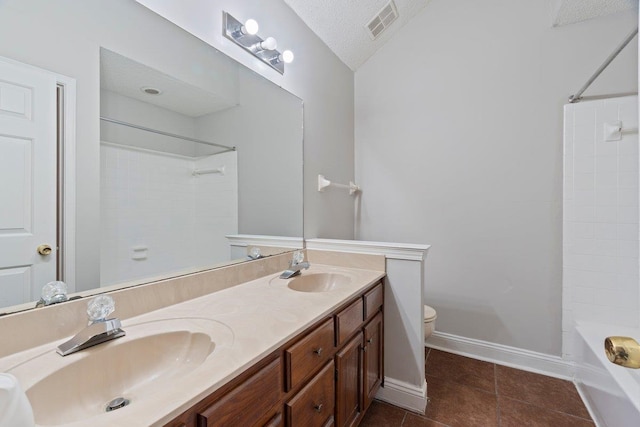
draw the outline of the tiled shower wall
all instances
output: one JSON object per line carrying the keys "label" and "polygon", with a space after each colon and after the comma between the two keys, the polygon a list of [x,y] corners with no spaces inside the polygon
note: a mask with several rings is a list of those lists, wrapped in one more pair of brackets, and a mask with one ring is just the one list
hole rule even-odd
{"label": "tiled shower wall", "polygon": [[[638,225],[639,221],[638,204],[638,96],[630,96],[565,105],[564,113],[563,256],[563,358],[572,359],[572,347],[575,322],[586,321],[624,326],[637,326],[640,321],[639,262]],[[620,141],[605,141],[605,124],[621,121],[623,129]]]}
{"label": "tiled shower wall", "polygon": [[[148,277],[192,267],[209,265],[229,259],[230,250],[224,234],[237,234],[238,228],[237,173],[237,156],[235,151],[197,159],[175,155],[135,149],[107,144],[101,144],[101,286]],[[225,165],[225,174],[191,175],[194,168],[207,169]]]}

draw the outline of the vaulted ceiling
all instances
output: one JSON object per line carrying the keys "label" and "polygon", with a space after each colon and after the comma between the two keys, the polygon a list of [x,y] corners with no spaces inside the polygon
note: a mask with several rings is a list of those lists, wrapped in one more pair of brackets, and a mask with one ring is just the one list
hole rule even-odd
{"label": "vaulted ceiling", "polygon": [[[428,13],[428,4],[431,0],[394,0],[399,17],[373,41],[366,27],[373,17],[388,4],[390,0],[284,0],[294,11],[329,47],[345,64],[355,71],[409,21],[424,9],[424,13]],[[547,0],[549,4],[551,15],[548,25],[561,26],[639,7],[638,0]]]}
{"label": "vaulted ceiling", "polygon": [[311,30],[315,32],[340,59],[354,71],[358,68],[394,35],[405,24],[425,7],[431,0],[394,0],[399,17],[383,32],[373,41],[369,35],[366,26],[376,14],[388,4],[390,0],[284,0],[307,25]]}

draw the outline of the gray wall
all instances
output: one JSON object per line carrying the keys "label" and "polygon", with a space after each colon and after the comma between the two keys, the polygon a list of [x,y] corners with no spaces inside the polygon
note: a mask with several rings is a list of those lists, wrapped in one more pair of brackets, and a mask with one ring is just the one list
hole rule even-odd
{"label": "gray wall", "polygon": [[[210,66],[225,67],[205,42],[193,47],[192,37],[132,0],[56,0],[2,0],[0,4],[0,55],[75,78],[77,82],[77,230],[77,254],[76,275],[77,289],[93,288],[99,285],[99,253],[95,249],[95,240],[99,233],[100,216],[99,175],[99,50],[101,46],[163,71],[191,84],[217,91],[216,79],[205,72]],[[219,47],[304,100],[305,104],[305,172],[308,177],[318,173],[341,172],[337,179],[349,179],[353,174],[353,75],[280,0],[260,1],[254,0],[207,2],[192,1],[169,2],[194,20],[212,40],[212,45]],[[289,69],[285,78],[256,62],[238,47],[220,41],[222,7],[244,19],[249,15],[259,20],[267,32],[275,35],[297,53],[296,62]],[[306,188],[305,201],[309,214],[305,231],[311,236],[351,237],[353,230],[353,208],[349,199],[322,202],[312,188]],[[212,8],[204,12],[199,6]],[[324,213],[328,210],[334,214],[330,217]]]}
{"label": "gray wall", "polygon": [[[561,352],[562,177],[562,106],[570,94],[579,88],[637,22],[636,11],[558,28],[551,28],[547,2],[516,0],[434,0],[356,73],[356,178],[363,191],[359,239],[433,244],[426,261],[425,299],[438,311],[437,331],[557,355]],[[637,90],[637,44],[634,40],[586,94],[610,94]]]}

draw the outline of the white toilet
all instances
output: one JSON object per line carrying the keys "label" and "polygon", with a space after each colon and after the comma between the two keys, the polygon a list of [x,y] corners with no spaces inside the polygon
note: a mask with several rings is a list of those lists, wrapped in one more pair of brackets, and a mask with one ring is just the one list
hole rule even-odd
{"label": "white toilet", "polygon": [[435,323],[437,316],[436,310],[429,306],[424,305],[424,331],[425,341],[429,338],[435,329]]}

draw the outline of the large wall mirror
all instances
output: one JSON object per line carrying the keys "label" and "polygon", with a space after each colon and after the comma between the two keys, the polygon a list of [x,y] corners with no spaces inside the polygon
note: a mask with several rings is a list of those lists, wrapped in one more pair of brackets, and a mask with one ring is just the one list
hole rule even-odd
{"label": "large wall mirror", "polygon": [[[77,132],[75,158],[76,181],[63,183],[64,173],[57,179],[60,194],[70,185],[77,198],[72,214],[74,231],[74,258],[65,260],[74,267],[71,291],[90,293],[136,284],[247,260],[246,254],[233,254],[227,235],[283,236],[301,241],[303,232],[303,122],[302,100],[132,1],[106,5],[99,25],[77,24],[80,18],[101,13],[79,3],[76,18],[53,24],[46,20],[47,10],[31,11],[14,1],[3,7],[0,23],[19,28],[20,22],[41,22],[42,43],[30,41],[14,46],[3,36],[12,29],[0,30],[0,55],[12,66],[29,65],[71,78],[77,87],[76,117],[59,117],[65,110],[60,90],[56,96],[58,129],[63,120],[73,119]],[[29,254],[32,267],[18,261],[0,261],[0,314],[33,307],[45,282],[56,279],[39,273],[37,263],[52,264],[65,250],[65,241],[59,237],[60,251],[53,250],[51,255]],[[34,195],[40,176],[34,175],[33,182],[21,181],[17,187],[15,178],[27,173],[15,167],[6,169],[0,189],[5,207],[17,199],[22,203]],[[0,135],[11,135],[12,129],[3,119],[17,94],[10,89],[0,93]],[[15,228],[16,217],[0,214],[0,239]],[[51,44],[64,46],[73,38],[76,45],[60,48],[59,57],[46,53]],[[56,233],[63,235],[65,212],[61,209]],[[12,153],[14,164],[19,146],[5,144],[5,153]],[[148,39],[137,27],[154,30],[155,42]],[[116,17],[127,15],[133,21],[123,27]],[[0,253],[14,250],[9,244],[0,242]],[[33,100],[36,109],[42,95],[33,90]],[[10,76],[3,76],[0,66],[0,83],[11,82]],[[109,27],[119,28],[124,34],[109,34]],[[16,187],[31,196],[16,197]],[[64,137],[57,128],[56,135],[64,148]],[[60,276],[65,266],[49,269]],[[34,139],[34,153],[43,141]],[[57,169],[70,166],[58,162]],[[93,9],[105,3],[93,2]],[[58,207],[65,206],[59,196]]]}

